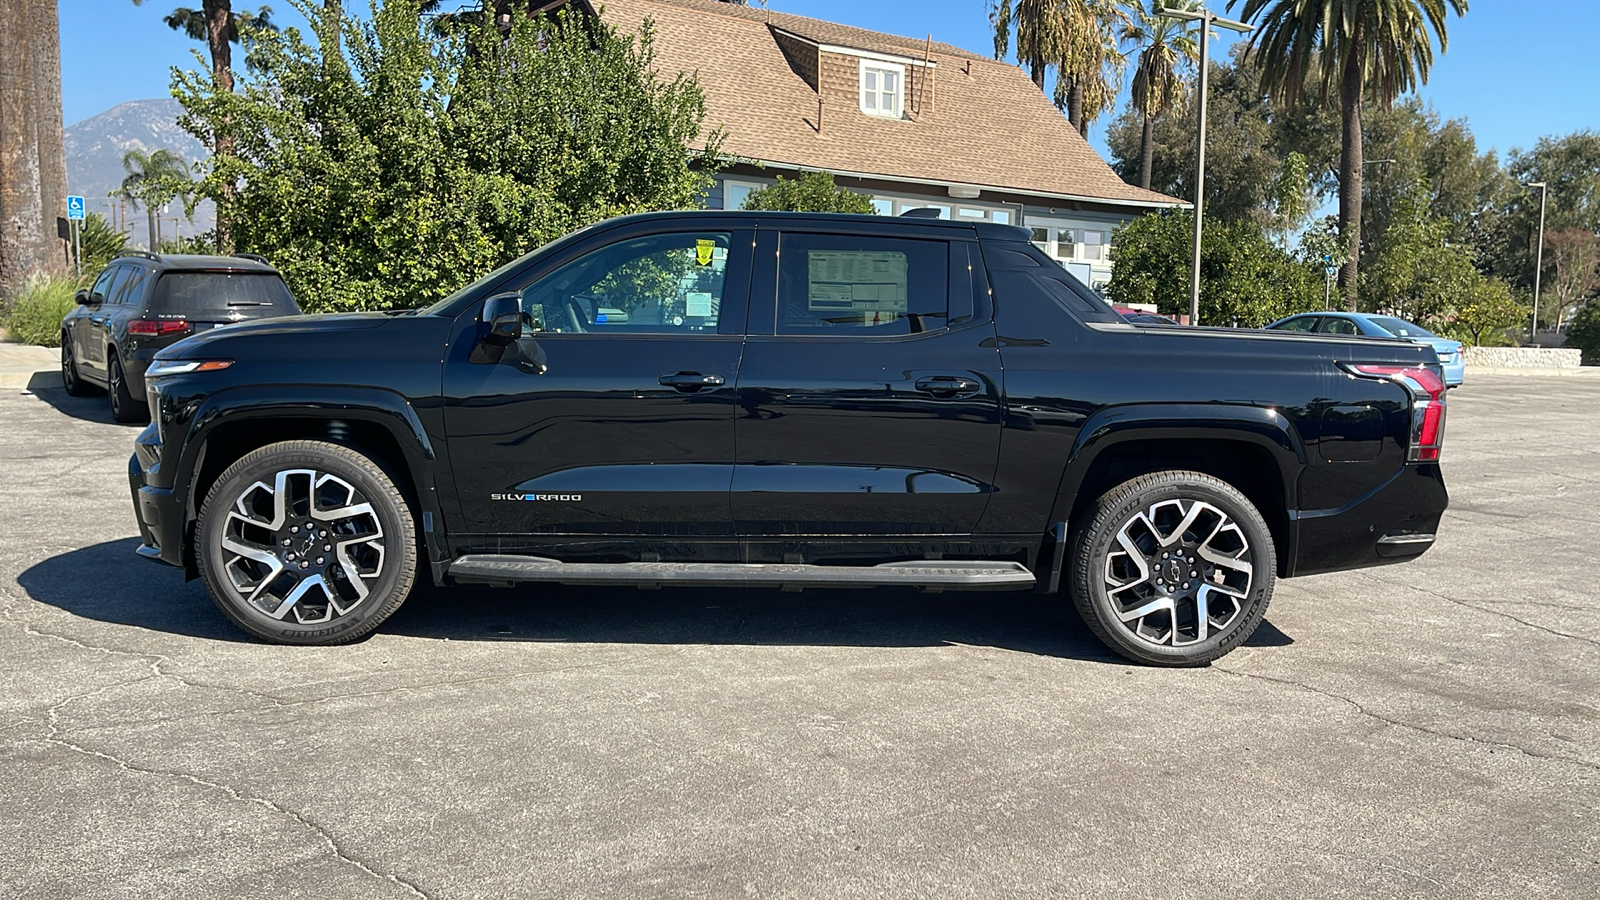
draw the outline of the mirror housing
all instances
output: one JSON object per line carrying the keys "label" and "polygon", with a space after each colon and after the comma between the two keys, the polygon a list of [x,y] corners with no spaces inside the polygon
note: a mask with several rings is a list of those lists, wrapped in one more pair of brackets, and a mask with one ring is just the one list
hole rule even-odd
{"label": "mirror housing", "polygon": [[79,290],[75,293],[74,299],[77,304],[86,306],[92,304],[91,295],[87,287]]}
{"label": "mirror housing", "polygon": [[513,292],[496,294],[485,300],[481,319],[490,327],[484,338],[485,342],[503,346],[513,344],[522,337],[522,319],[519,293]]}

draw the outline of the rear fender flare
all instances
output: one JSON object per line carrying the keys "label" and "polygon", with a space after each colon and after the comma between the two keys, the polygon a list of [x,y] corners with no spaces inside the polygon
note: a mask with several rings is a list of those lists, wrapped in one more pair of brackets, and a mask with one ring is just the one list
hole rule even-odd
{"label": "rear fender flare", "polygon": [[1110,448],[1133,440],[1168,440],[1174,442],[1174,451],[1181,453],[1183,440],[1210,440],[1244,442],[1266,449],[1277,464],[1282,490],[1292,520],[1297,494],[1297,482],[1308,460],[1304,443],[1290,421],[1277,409],[1233,404],[1142,404],[1104,408],[1091,416],[1080,430],[1063,473],[1051,518],[1055,522],[1068,521],[1081,488],[1095,461]]}

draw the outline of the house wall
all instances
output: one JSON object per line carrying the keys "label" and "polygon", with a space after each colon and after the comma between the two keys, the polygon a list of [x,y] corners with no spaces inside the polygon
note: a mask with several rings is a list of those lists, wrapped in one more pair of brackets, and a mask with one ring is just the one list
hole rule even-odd
{"label": "house wall", "polygon": [[[896,215],[911,207],[936,207],[944,211],[942,218],[1015,224],[1045,232],[1035,234],[1037,244],[1081,280],[1097,289],[1110,280],[1114,268],[1109,251],[1110,238],[1115,229],[1149,211],[1133,207],[1095,206],[1089,203],[1045,200],[1035,197],[984,192],[976,199],[954,199],[937,186],[883,180],[836,177],[838,185],[873,196],[882,215]],[[776,171],[741,164],[717,175],[705,206],[710,209],[738,209],[750,190],[775,183]],[[1099,234],[1099,245],[1086,241],[1089,233]],[[797,177],[795,173],[784,171],[784,177]]]}
{"label": "house wall", "polygon": [[819,51],[815,45],[784,33],[774,33],[775,40],[791,69],[798,75],[815,91],[818,87]]}

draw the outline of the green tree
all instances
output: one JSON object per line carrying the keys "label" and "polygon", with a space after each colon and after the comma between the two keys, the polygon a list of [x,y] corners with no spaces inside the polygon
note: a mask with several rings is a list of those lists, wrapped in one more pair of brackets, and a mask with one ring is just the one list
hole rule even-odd
{"label": "green tree", "polygon": [[1290,236],[1302,227],[1311,212],[1311,192],[1308,163],[1304,155],[1298,152],[1290,152],[1281,165],[1272,190],[1272,229],[1279,237],[1282,246],[1287,250]]}
{"label": "green tree", "polygon": [[157,211],[175,199],[188,199],[195,189],[188,165],[182,157],[169,149],[160,149],[150,152],[135,148],[124,152],[122,160],[126,175],[117,193],[127,198],[136,211],[142,205],[147,213],[149,248],[155,251],[160,241]]}
{"label": "green tree", "polygon": [[1577,313],[1568,329],[1567,344],[1582,351],[1584,365],[1600,365],[1600,303],[1590,302]]}
{"label": "green tree", "polygon": [[1362,103],[1368,97],[1382,108],[1426,81],[1434,56],[1433,37],[1436,33],[1441,53],[1448,47],[1446,20],[1449,9],[1462,16],[1467,10],[1467,0],[1229,0],[1228,9],[1243,2],[1243,19],[1258,23],[1249,45],[1258,55],[1264,86],[1276,97],[1292,102],[1313,86],[1325,100],[1337,89],[1342,115],[1342,141],[1340,175],[1340,233],[1347,239],[1349,259],[1339,276],[1349,310],[1355,310],[1358,296],[1363,162]]}
{"label": "green tree", "polygon": [[775,210],[877,214],[870,197],[835,185],[834,175],[829,172],[809,172],[794,180],[778,177],[775,184],[751,192],[741,207],[747,210]]}
{"label": "green tree", "polygon": [[620,214],[700,206],[720,161],[721,132],[701,133],[705,98],[690,76],[663,78],[655,74],[653,24],[630,37],[570,10],[548,17],[517,16],[507,23],[465,22],[440,36],[420,16],[417,0],[388,0],[364,22],[351,17],[313,16],[314,43],[294,29],[255,34],[237,94],[193,73],[179,73],[173,91],[184,105],[183,126],[200,135],[226,126],[237,138],[237,155],[219,158],[201,187],[232,220],[240,247],[267,255],[281,269],[304,307],[313,310],[392,308],[434,300],[494,267],[581,226]]}
{"label": "green tree", "polygon": [[1547,272],[1544,283],[1554,310],[1554,324],[1559,328],[1567,311],[1575,309],[1590,299],[1600,288],[1600,235],[1582,228],[1563,230],[1548,234],[1546,238]]}
{"label": "green tree", "polygon": [[1381,249],[1363,271],[1361,291],[1364,307],[1369,311],[1387,312],[1423,324],[1446,319],[1454,311],[1456,302],[1484,279],[1474,265],[1470,247],[1450,241],[1450,224],[1430,211],[1428,186],[1420,182],[1396,207],[1396,216],[1385,235]]}
{"label": "green tree", "polygon": [[996,59],[1005,59],[1015,30],[1017,59],[1041,91],[1045,89],[1048,69],[1053,66],[1058,71],[1053,100],[1084,136],[1090,123],[1113,104],[1119,85],[1124,59],[1117,46],[1117,35],[1128,17],[1112,0],[990,0],[989,7]]}
{"label": "green tree", "polygon": [[1542,137],[1531,151],[1512,150],[1506,162],[1504,188],[1494,199],[1491,220],[1480,241],[1480,261],[1486,270],[1521,288],[1532,289],[1541,197],[1539,189],[1525,187],[1526,183],[1544,181],[1547,185],[1546,234],[1577,228],[1600,234],[1600,131],[1583,130],[1564,136]]}
{"label": "green tree", "polygon": [[1499,279],[1484,278],[1477,281],[1457,300],[1451,331],[1465,334],[1475,346],[1481,346],[1485,338],[1496,331],[1514,326],[1523,321],[1527,309],[1514,299],[1508,286]]}
{"label": "green tree", "polygon": [[1197,10],[1202,5],[1198,0],[1150,0],[1148,10],[1141,4],[1131,4],[1129,20],[1122,30],[1121,40],[1137,49],[1137,62],[1131,88],[1131,108],[1139,113],[1141,122],[1139,186],[1150,190],[1154,153],[1154,119],[1177,104],[1183,93],[1182,72],[1198,64],[1199,52],[1194,23],[1161,15],[1164,9]]}
{"label": "green tree", "polygon": [[[1321,280],[1310,265],[1294,258],[1267,240],[1259,227],[1249,222],[1228,222],[1207,226],[1202,243],[1200,315],[1202,324],[1260,327],[1285,315],[1322,307]],[[1114,274],[1106,289],[1107,297],[1118,304],[1153,303],[1163,314],[1180,314],[1187,311],[1193,215],[1186,211],[1170,211],[1141,217],[1118,229],[1113,237]]]}

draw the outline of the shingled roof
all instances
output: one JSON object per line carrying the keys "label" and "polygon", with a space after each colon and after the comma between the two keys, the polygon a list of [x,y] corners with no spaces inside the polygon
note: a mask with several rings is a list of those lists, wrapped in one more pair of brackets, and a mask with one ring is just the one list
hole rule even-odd
{"label": "shingled roof", "polygon": [[[661,73],[695,74],[707,100],[705,128],[725,130],[724,152],[779,167],[818,169],[884,179],[974,185],[996,191],[1166,207],[1183,201],[1124,183],[1019,68],[942,43],[890,35],[770,10],[706,0],[604,0],[601,16],[624,33],[634,32],[647,17],[657,27],[656,66]],[[795,59],[795,47],[883,54],[909,61],[913,79],[924,59],[934,67],[932,80],[907,85],[918,106],[906,120],[886,119],[861,113],[854,85],[836,85]]]}

